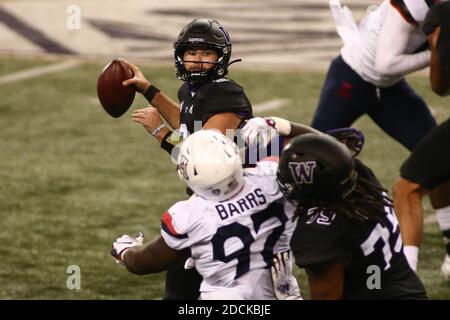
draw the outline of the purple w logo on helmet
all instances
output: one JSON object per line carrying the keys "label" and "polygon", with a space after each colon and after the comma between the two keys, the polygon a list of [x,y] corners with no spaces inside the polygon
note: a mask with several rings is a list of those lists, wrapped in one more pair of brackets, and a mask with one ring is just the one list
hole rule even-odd
{"label": "purple w logo on helmet", "polygon": [[289,167],[291,171],[292,176],[297,184],[312,184],[314,179],[314,169],[316,166],[316,161],[308,161],[306,162],[289,162]]}

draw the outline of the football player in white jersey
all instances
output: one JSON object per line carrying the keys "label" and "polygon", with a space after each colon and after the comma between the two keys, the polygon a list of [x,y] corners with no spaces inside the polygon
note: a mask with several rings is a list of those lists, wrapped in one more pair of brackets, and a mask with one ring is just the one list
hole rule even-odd
{"label": "football player in white jersey", "polygon": [[[294,226],[292,219],[295,207],[284,201],[276,181],[277,161],[259,161],[255,168],[243,169],[237,146],[229,138],[214,130],[200,130],[187,138],[180,149],[177,168],[180,178],[195,192],[188,200],[176,202],[162,217],[161,234],[156,240],[142,246],[142,237],[135,238],[125,235],[117,239],[113,244],[112,254],[134,274],[143,274],[160,272],[179,262],[191,257],[197,270],[203,278],[200,290],[200,299],[275,299],[270,270],[273,254],[289,250],[289,242]],[[293,276],[291,286],[299,288]]]}
{"label": "football player in white jersey", "polygon": [[[339,0],[330,0],[330,7],[336,23],[337,31],[343,40],[344,44],[338,57],[332,61],[321,94],[319,103],[311,126],[322,131],[349,126],[361,116],[367,114],[378,126],[408,149],[412,151],[422,139],[436,127],[436,122],[424,100],[416,94],[403,77],[406,75],[429,66],[431,54],[428,48],[427,36],[422,29],[422,25],[430,8],[443,1],[437,0],[383,0],[376,10],[369,12],[356,26],[349,8],[341,6]],[[429,192],[432,205],[438,214],[442,211],[450,212],[450,183],[445,181]],[[412,245],[406,241],[405,251],[409,257],[417,256],[417,244]],[[411,258],[409,262],[415,271],[417,259]]]}
{"label": "football player in white jersey", "polygon": [[366,114],[383,130],[410,150],[437,124],[424,100],[418,96],[404,79],[405,75],[429,66],[430,62],[430,52],[427,48],[427,37],[419,27],[431,5],[437,1],[427,0],[385,0],[376,9],[369,12],[357,26],[348,7],[342,7],[339,0],[330,0],[330,6],[336,25],[337,31],[344,43],[339,56],[332,61],[322,90],[319,103],[312,122],[312,127],[322,131],[350,126],[359,117]]}

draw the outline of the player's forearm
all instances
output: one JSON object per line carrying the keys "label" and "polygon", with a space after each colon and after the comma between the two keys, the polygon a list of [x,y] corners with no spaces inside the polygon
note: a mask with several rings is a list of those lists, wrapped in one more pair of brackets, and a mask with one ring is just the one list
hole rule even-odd
{"label": "player's forearm", "polygon": [[309,126],[301,124],[291,122],[290,124],[291,126],[291,130],[289,135],[287,136],[289,137],[293,137],[304,134],[308,133],[323,134],[323,133]]}
{"label": "player's forearm", "polygon": [[295,123],[285,119],[277,117],[266,117],[266,122],[277,129],[277,130],[280,135],[288,138],[292,138],[305,133],[312,133],[321,134],[323,133],[309,126],[297,123]]}
{"label": "player's forearm", "polygon": [[166,127],[162,129],[158,133],[154,135],[155,139],[160,143],[161,143],[165,136],[170,132],[172,131],[168,128]]}
{"label": "player's forearm", "polygon": [[189,252],[187,249],[180,251],[172,249],[165,243],[164,239],[160,236],[148,244],[141,246],[132,247],[126,250],[122,256],[122,260],[127,269],[132,273],[140,275],[162,272],[178,264],[187,259]]}
{"label": "player's forearm", "polygon": [[385,22],[379,36],[375,63],[375,70],[384,76],[393,76],[404,75],[427,67],[430,63],[430,56],[431,54],[429,50],[424,51],[414,54],[406,54],[407,44],[411,33],[414,32],[414,27],[404,20],[404,19],[395,9],[391,8],[387,15]]}
{"label": "player's forearm", "polygon": [[146,96],[147,99],[153,107],[157,108],[160,114],[167,122],[173,129],[178,129],[180,124],[180,110],[178,104],[175,102],[162,92],[159,92],[154,95],[150,97]]}
{"label": "player's forearm", "polygon": [[431,55],[430,74],[430,79],[432,90],[437,94],[441,96],[450,95],[450,75],[445,69],[440,61],[439,53],[436,47],[437,41],[440,31],[438,27],[429,38],[430,46],[432,51]]}
{"label": "player's forearm", "polygon": [[147,274],[161,272],[151,264],[152,260],[147,259],[147,263],[145,265],[141,262],[142,258],[143,250],[139,247],[133,247],[135,248],[130,248],[125,251],[122,257],[123,262],[128,271],[134,274],[139,275],[143,275]]}
{"label": "player's forearm", "polygon": [[393,55],[387,63],[382,64],[378,66],[377,71],[381,73],[384,76],[390,76],[405,75],[425,68],[430,65],[431,52],[428,50],[414,54],[406,55]]}
{"label": "player's forearm", "polygon": [[131,247],[125,251],[122,257],[123,262],[127,269],[132,273],[138,275],[143,275],[147,274],[158,273],[166,270],[171,265],[171,261],[165,259],[162,254],[158,254],[160,237],[152,242],[142,246]]}

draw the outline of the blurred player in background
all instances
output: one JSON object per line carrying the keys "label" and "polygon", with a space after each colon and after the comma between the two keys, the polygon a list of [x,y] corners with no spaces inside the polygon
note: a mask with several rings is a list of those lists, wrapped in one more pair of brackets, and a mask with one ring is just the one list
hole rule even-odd
{"label": "blurred player in background", "polygon": [[366,114],[383,130],[410,150],[437,124],[423,99],[417,95],[405,80],[405,75],[430,65],[430,50],[424,50],[428,39],[419,26],[433,1],[419,0],[411,1],[397,0],[384,0],[377,9],[367,14],[357,27],[349,9],[341,6],[338,0],[330,0],[330,6],[338,32],[344,43],[339,56],[332,61],[322,90],[319,103],[312,122],[313,127],[322,131],[343,127],[348,127],[359,117]]}
{"label": "blurred player in background", "polygon": [[[365,113],[384,131],[411,151],[419,142],[424,137],[436,126],[436,122],[424,100],[416,94],[404,78],[405,75],[429,66],[431,53],[428,47],[427,36],[423,31],[421,26],[429,9],[441,1],[429,0],[384,0],[376,10],[369,12],[357,27],[348,8],[342,8],[338,0],[331,0],[330,5],[336,24],[337,30],[344,43],[341,53],[331,64],[321,94],[319,103],[311,126],[322,131],[349,126]],[[439,210],[450,211],[450,182],[445,182],[430,191],[430,199],[439,216]],[[416,247],[410,245],[409,241],[405,241],[405,251],[408,257],[416,255]],[[413,259],[409,259],[412,269],[417,270]]]}
{"label": "blurred player in background", "polygon": [[[184,82],[178,92],[179,105],[169,98],[146,79],[138,67],[128,62],[129,67],[134,73],[134,78],[125,81],[123,85],[134,85],[137,91],[143,94],[152,106],[147,108],[135,110],[132,115],[133,120],[143,125],[157,140],[163,149],[172,155],[173,159],[177,159],[178,144],[190,134],[199,129],[217,129],[226,135],[226,130],[235,130],[243,125],[244,121],[252,117],[252,107],[242,87],[232,80],[226,77],[232,52],[232,45],[228,32],[216,20],[200,19],[195,19],[183,28],[174,44],[174,59],[177,77]],[[184,270],[183,263],[167,271],[165,299],[197,299],[201,278],[194,269]],[[162,123],[160,114],[171,127],[178,130],[174,132]]]}
{"label": "blurred player in background", "polygon": [[[402,231],[403,243],[411,248],[408,258],[412,266],[417,266],[419,248],[421,241],[423,226],[423,213],[422,200],[424,196],[441,184],[450,179],[450,119],[447,119],[424,138],[417,146],[401,168],[401,176],[396,182],[394,188],[394,196],[396,211]],[[425,32],[429,35],[429,41],[432,53],[431,60],[430,78],[433,91],[442,96],[450,94],[450,3],[446,2],[435,6],[429,11],[423,27]],[[441,270],[446,279],[450,279],[450,208],[449,204],[450,194],[443,194],[443,198],[447,199],[436,212],[438,222],[446,244],[446,253]]]}
{"label": "blurred player in background", "polygon": [[[161,236],[146,245],[142,245],[142,238],[136,239],[126,235],[119,238],[113,244],[113,255],[126,266],[129,271],[136,274],[157,273],[183,262],[190,256],[203,279],[200,289],[200,299],[275,299],[270,272],[270,266],[274,253],[289,251],[289,242],[294,226],[293,220],[293,206],[285,202],[276,182],[277,162],[269,161],[259,162],[255,168],[243,169],[237,146],[229,139],[216,130],[200,130],[188,137],[182,145],[179,153],[177,170],[180,177],[195,193],[190,199],[176,203],[163,215],[161,225]],[[290,276],[289,286],[298,296],[299,290],[294,277]]]}

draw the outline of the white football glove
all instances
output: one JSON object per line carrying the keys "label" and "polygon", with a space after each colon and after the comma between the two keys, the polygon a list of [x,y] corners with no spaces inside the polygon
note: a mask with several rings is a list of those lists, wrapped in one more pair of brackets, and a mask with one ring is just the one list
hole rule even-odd
{"label": "white football glove", "polygon": [[245,141],[251,146],[259,146],[259,148],[265,148],[274,137],[279,134],[279,131],[274,120],[269,118],[257,117],[248,120],[242,130],[242,134]]}
{"label": "white football glove", "polygon": [[351,10],[346,6],[342,7],[342,6],[339,0],[330,0],[329,4],[332,15],[334,19],[336,28],[338,33],[343,40],[346,45],[349,44],[360,41],[360,34],[359,29],[354,19]]}
{"label": "white football glove", "polygon": [[144,233],[140,232],[136,235],[136,239],[128,235],[123,235],[120,237],[116,239],[112,246],[111,255],[116,258],[116,262],[119,263],[123,264],[123,255],[126,250],[132,247],[139,246],[143,245],[144,237]]}
{"label": "white football glove", "polygon": [[271,269],[271,274],[274,287],[274,291],[276,296],[278,300],[303,300],[300,291],[296,278],[292,274],[292,267],[291,256],[290,251],[287,251],[276,254],[273,259],[273,263]]}

